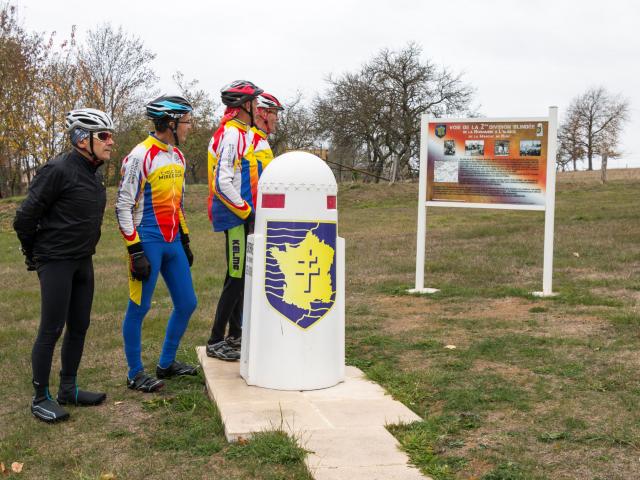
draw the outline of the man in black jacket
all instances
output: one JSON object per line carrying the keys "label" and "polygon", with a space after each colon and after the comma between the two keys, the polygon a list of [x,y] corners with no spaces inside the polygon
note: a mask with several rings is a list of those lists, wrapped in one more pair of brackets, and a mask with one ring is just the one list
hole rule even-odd
{"label": "man in black jacket", "polygon": [[[41,289],[41,321],[32,352],[33,383],[35,391],[30,410],[36,417],[48,423],[68,418],[70,414],[60,405],[98,405],[106,399],[106,394],[80,390],[75,381],[83,350],[85,337],[89,325],[94,289],[94,276],[92,258],[98,241],[106,202],[106,191],[98,167],[111,156],[113,124],[109,116],[97,109],[76,109],[67,114],[66,124],[73,148],[49,161],[39,169],[30,186],[27,197],[17,211],[14,223],[14,228],[20,240],[28,271],[37,270]],[[49,393],[49,379],[53,354],[56,343],[67,324],[61,351],[60,385],[56,402]]]}

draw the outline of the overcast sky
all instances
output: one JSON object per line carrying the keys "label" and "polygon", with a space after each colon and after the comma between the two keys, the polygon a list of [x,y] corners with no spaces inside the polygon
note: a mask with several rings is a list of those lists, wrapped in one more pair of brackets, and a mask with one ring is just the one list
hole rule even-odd
{"label": "overcast sky", "polygon": [[249,79],[283,100],[300,90],[310,99],[325,87],[324,79],[329,75],[356,69],[383,48],[399,49],[412,40],[422,45],[424,57],[464,74],[464,79],[476,89],[475,101],[484,117],[545,116],[550,105],[558,106],[561,119],[571,99],[592,86],[602,86],[629,99],[631,103],[631,117],[623,136],[624,159],[613,161],[614,166],[640,165],[640,2],[633,0],[459,0],[455,1],[413,0],[371,1],[327,0],[312,2],[300,0],[253,1],[174,1],[106,0],[101,2],[37,0],[18,0],[19,11],[26,29],[47,32],[56,31],[64,38],[76,24],[81,41],[87,30],[102,22],[110,22],[141,38],[147,47],[157,54],[154,66],[164,90],[175,91],[171,78],[173,72],[180,69],[188,79],[196,79],[216,97],[220,87],[234,79]]}

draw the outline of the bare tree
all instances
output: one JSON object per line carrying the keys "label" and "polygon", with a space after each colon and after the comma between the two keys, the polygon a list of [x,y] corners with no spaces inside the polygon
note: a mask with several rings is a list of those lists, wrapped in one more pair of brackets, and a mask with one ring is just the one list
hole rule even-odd
{"label": "bare tree", "polygon": [[557,164],[564,172],[568,164],[573,164],[573,170],[577,171],[577,162],[581,160],[584,156],[585,152],[580,135],[580,123],[577,115],[566,119],[561,125],[558,132],[558,141]]}
{"label": "bare tree", "polygon": [[410,43],[404,49],[397,51],[383,49],[369,62],[362,66],[359,71],[328,79],[329,91],[315,102],[315,114],[320,127],[330,141],[344,147],[351,143],[352,149],[360,152],[366,160],[366,169],[380,178],[387,169],[395,181],[396,176],[411,175],[411,160],[418,157],[420,121],[421,115],[428,112],[438,116],[449,114],[468,113],[474,90],[463,82],[460,74],[455,74],[444,67],[438,67],[428,60],[422,61],[422,48],[415,43]]}
{"label": "bare tree", "polygon": [[342,149],[350,150],[358,154],[353,163],[358,164],[359,160],[363,161],[365,170],[375,174],[382,172],[386,161],[391,154],[385,147],[385,135],[389,133],[384,128],[384,118],[389,115],[384,111],[386,107],[383,98],[372,85],[375,79],[375,72],[363,67],[360,72],[347,73],[337,78],[330,77],[326,80],[330,85],[329,91],[322,97],[315,98],[314,107],[314,112],[320,131],[324,132],[326,138],[332,144],[340,145]]}
{"label": "bare tree", "polygon": [[417,43],[410,43],[401,51],[382,50],[368,66],[376,73],[376,85],[381,95],[385,96],[385,108],[387,128],[390,134],[386,136],[388,149],[392,152],[393,161],[391,171],[391,182],[395,180],[398,173],[408,168],[410,159],[418,156],[419,144],[420,118],[422,114],[429,112],[435,116],[440,116],[468,111],[470,102],[474,91],[462,81],[461,75],[452,73],[445,67],[438,68],[430,61],[421,62],[422,49]]}
{"label": "bare tree", "polygon": [[270,143],[272,150],[276,156],[290,150],[301,149],[308,149],[317,148],[320,143],[318,137],[317,126],[311,110],[303,104],[302,93],[298,92],[294,97],[283,102],[284,110],[280,112],[278,119],[278,126],[276,132],[270,137]]}
{"label": "bare tree", "polygon": [[109,24],[105,24],[89,32],[86,44],[79,49],[78,57],[84,100],[96,108],[103,110],[113,116],[115,123],[120,115],[143,104],[145,98],[149,97],[158,79],[150,66],[156,55],[152,52],[146,49],[142,40],[126,33],[120,27],[116,30]]}
{"label": "bare tree", "polygon": [[600,155],[602,151],[610,152],[616,149],[620,131],[628,118],[629,104],[628,100],[612,95],[603,87],[589,89],[583,94],[573,99],[568,110],[566,123],[575,125],[577,132],[577,144],[584,150],[588,163],[588,170],[593,170],[593,155]]}
{"label": "bare tree", "polygon": [[[86,43],[78,51],[78,85],[81,96],[78,106],[97,108],[109,113],[114,121],[118,135],[129,128],[125,121],[133,120],[137,123],[137,115],[142,115],[144,102],[156,94],[155,87],[157,78],[150,64],[156,55],[146,48],[140,39],[123,31],[122,26],[116,30],[109,24],[104,24],[89,32]],[[126,153],[119,142],[114,149],[111,161],[105,164],[105,178],[112,182],[117,180],[119,159]]]}
{"label": "bare tree", "polygon": [[179,146],[186,156],[188,170],[194,183],[205,181],[207,177],[207,152],[206,148],[215,126],[219,121],[215,114],[219,104],[211,98],[209,94],[198,86],[199,82],[195,80],[187,81],[181,72],[176,72],[172,77],[181,93],[193,106],[192,118],[193,127],[184,145]]}
{"label": "bare tree", "polygon": [[621,156],[622,152],[619,148],[619,136],[622,130],[622,125],[627,118],[626,111],[624,114],[617,117],[610,123],[609,128],[606,129],[599,142],[597,150],[599,155],[601,156],[601,181],[603,184],[607,182],[607,174],[608,160],[611,158],[615,158]]}

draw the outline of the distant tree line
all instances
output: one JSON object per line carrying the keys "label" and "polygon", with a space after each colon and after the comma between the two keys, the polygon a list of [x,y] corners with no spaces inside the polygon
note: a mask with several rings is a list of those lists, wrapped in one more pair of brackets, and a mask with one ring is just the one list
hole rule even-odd
{"label": "distant tree line", "polygon": [[[150,65],[156,55],[138,38],[106,23],[88,32],[85,42],[77,42],[75,30],[65,39],[28,32],[20,23],[14,5],[0,3],[0,107],[4,117],[0,129],[0,195],[19,194],[30,181],[36,169],[45,161],[69,147],[64,131],[64,115],[69,109],[88,106],[103,110],[111,115],[116,126],[116,144],[111,161],[104,166],[105,178],[110,185],[118,182],[120,161],[145,134],[150,125],[143,115],[145,102],[159,94],[158,78]],[[272,147],[276,155],[295,148],[323,152],[323,156],[334,168],[340,179],[391,180],[411,178],[417,175],[420,115],[424,113],[439,115],[468,113],[474,90],[462,80],[460,75],[422,59],[421,47],[413,43],[398,51],[383,50],[355,71],[329,77],[327,91],[306,101],[302,93],[284,101],[286,108],[281,115],[279,129],[272,139]],[[177,87],[194,105],[195,124],[187,143],[182,146],[189,161],[190,181],[206,181],[206,147],[217,122],[220,104],[193,80],[187,80],[179,71],[172,77]]]}
{"label": "distant tree line", "polygon": [[[145,136],[151,125],[144,117],[144,104],[159,94],[158,78],[150,65],[156,55],[138,38],[106,23],[88,32],[85,42],[77,42],[75,29],[64,39],[26,31],[18,19],[15,7],[0,0],[0,172],[0,197],[22,193],[41,164],[69,147],[64,128],[65,111],[81,107],[98,108],[110,114],[116,126],[115,145],[111,161],[104,166],[105,180],[112,185],[118,183],[121,159]],[[383,49],[353,71],[327,77],[327,90],[308,99],[300,92],[292,98],[281,98],[286,108],[281,112],[278,131],[270,139],[275,155],[299,148],[316,152],[330,164],[339,180],[393,181],[416,178],[418,174],[420,115],[445,116],[477,116],[472,107],[475,89],[462,79],[462,75],[424,58],[421,47],[414,42],[398,50]],[[574,99],[559,129],[558,165],[561,170],[585,161],[592,170],[594,156],[599,156],[606,171],[607,159],[619,156],[619,135],[628,116],[628,102],[597,87]],[[219,119],[220,103],[195,80],[188,80],[179,71],[172,75],[176,88],[194,104],[194,127],[185,145],[180,145],[187,157],[189,182],[204,182],[207,178],[207,145]]]}

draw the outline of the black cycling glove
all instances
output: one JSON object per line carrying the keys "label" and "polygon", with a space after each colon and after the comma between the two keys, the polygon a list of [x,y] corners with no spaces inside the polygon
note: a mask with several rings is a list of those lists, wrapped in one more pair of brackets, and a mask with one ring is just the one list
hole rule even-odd
{"label": "black cycling glove", "polygon": [[136,243],[127,247],[129,255],[129,264],[131,275],[134,280],[144,281],[149,277],[151,270],[151,266],[140,243]]}
{"label": "black cycling glove", "polygon": [[35,271],[37,268],[37,264],[34,258],[32,250],[21,247],[22,252],[25,257],[25,264],[27,267],[27,271]]}
{"label": "black cycling glove", "polygon": [[181,232],[181,239],[182,245],[188,261],[189,267],[193,266],[194,256],[189,245],[190,242],[189,235]]}
{"label": "black cycling glove", "polygon": [[252,209],[245,221],[248,226],[248,233],[250,234],[254,233],[255,221],[255,209]]}

